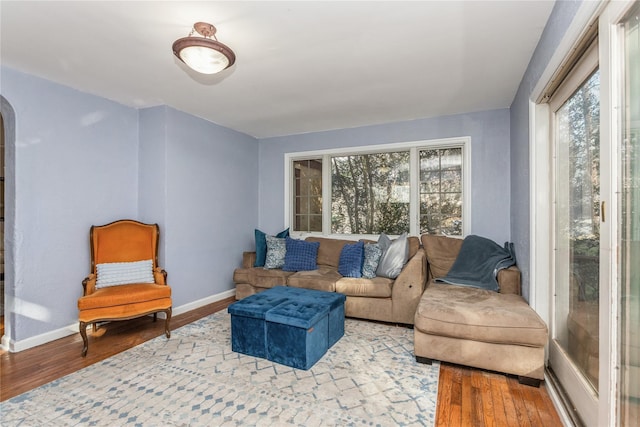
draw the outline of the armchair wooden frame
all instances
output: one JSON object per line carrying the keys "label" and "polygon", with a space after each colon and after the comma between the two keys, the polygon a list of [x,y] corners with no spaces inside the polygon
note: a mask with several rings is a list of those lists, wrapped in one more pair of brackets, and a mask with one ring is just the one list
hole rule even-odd
{"label": "armchair wooden frame", "polygon": [[[170,339],[170,323],[172,311],[171,289],[167,283],[167,272],[158,266],[158,258],[159,226],[126,219],[99,226],[92,226],[90,230],[91,264],[91,272],[82,282],[83,296],[78,299],[79,317],[79,331],[83,340],[82,356],[85,357],[88,351],[87,327],[91,324],[95,333],[98,323],[125,320],[153,314],[153,321],[157,321],[157,313],[161,312],[165,313],[165,336]],[[152,259],[154,283],[137,283],[106,287],[96,288],[98,264],[107,263],[142,261]]]}

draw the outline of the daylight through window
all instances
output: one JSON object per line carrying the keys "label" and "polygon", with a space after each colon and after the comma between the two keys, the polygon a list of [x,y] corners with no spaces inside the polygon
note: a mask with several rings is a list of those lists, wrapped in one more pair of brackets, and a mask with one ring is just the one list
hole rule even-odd
{"label": "daylight through window", "polygon": [[290,194],[288,201],[289,222],[293,232],[332,234],[376,235],[384,232],[391,235],[398,235],[404,232],[415,235],[422,234],[441,234],[462,237],[468,233],[464,215],[469,208],[469,192],[465,178],[469,170],[469,138],[455,140],[431,141],[383,146],[392,151],[375,151],[369,146],[360,151],[287,154],[287,159]]}

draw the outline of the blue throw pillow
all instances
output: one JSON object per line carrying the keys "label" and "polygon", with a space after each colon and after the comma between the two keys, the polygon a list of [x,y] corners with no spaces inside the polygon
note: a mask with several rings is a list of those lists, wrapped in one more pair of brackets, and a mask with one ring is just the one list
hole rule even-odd
{"label": "blue throw pillow", "polygon": [[285,261],[282,270],[287,271],[308,271],[317,269],[317,255],[320,242],[306,242],[308,241],[294,239],[287,237],[285,241],[286,247]]}
{"label": "blue throw pillow", "polygon": [[[256,261],[255,259],[254,267],[262,267],[265,265],[267,249],[266,238],[266,233],[263,232],[257,229],[255,229]],[[289,228],[277,234],[275,237],[282,238],[289,236]]]}
{"label": "blue throw pillow", "polygon": [[338,271],[342,276],[347,277],[359,278],[362,277],[362,269],[364,257],[364,242],[360,241],[356,243],[344,245],[341,251],[339,261]]}

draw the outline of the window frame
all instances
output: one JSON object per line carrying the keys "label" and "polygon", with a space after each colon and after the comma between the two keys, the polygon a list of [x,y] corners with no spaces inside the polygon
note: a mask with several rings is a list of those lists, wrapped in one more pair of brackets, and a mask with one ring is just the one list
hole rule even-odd
{"label": "window frame", "polygon": [[[295,237],[316,236],[356,240],[364,238],[376,239],[378,235],[360,234],[331,234],[331,157],[338,156],[373,154],[388,152],[409,151],[410,155],[409,166],[410,198],[410,206],[409,210],[410,222],[409,235],[420,236],[420,167],[419,150],[433,149],[462,148],[462,236],[450,236],[463,238],[471,233],[471,214],[472,210],[471,189],[471,136],[457,137],[352,147],[285,153],[284,158],[285,171],[284,176],[284,227],[289,227],[291,235]],[[293,167],[294,161],[322,158],[322,232],[297,231],[293,229],[294,208],[293,197],[295,193],[295,187]]]}

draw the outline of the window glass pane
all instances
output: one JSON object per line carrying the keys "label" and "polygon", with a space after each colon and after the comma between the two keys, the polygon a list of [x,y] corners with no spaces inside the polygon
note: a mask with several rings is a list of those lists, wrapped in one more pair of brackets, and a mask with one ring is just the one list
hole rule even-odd
{"label": "window glass pane", "polygon": [[439,171],[440,167],[439,150],[428,150],[424,151],[421,151],[420,156],[420,167],[421,171]]}
{"label": "window glass pane", "polygon": [[420,150],[420,219],[420,233],[456,235],[462,236],[462,148],[456,148]]}
{"label": "window glass pane", "polygon": [[442,172],[442,192],[451,193],[457,193],[461,194],[462,190],[462,174],[460,170],[447,170]]}
{"label": "window glass pane", "polygon": [[460,148],[453,148],[449,149],[439,150],[441,155],[441,169],[461,169],[462,159],[462,153]]}
{"label": "window glass pane", "polygon": [[434,214],[435,213],[439,213],[440,209],[440,193],[433,193],[431,194],[421,194],[421,198],[422,204],[421,203],[422,212]]}
{"label": "window glass pane", "polygon": [[409,231],[409,204],[410,200],[409,179],[409,151],[403,152],[369,154],[332,157],[332,204],[331,232],[341,234],[377,234],[381,233],[398,234]]}
{"label": "window glass pane", "polygon": [[440,226],[441,222],[441,218],[440,215],[421,215],[421,222],[420,226],[423,233],[430,234],[440,234],[441,232]]}
{"label": "window glass pane", "polygon": [[555,286],[555,340],[564,350],[573,364],[597,392],[599,381],[599,276],[600,254],[600,191],[599,154],[600,74],[597,70],[581,85],[556,113],[556,163],[557,175],[555,210],[556,237],[555,260],[556,279]]}
{"label": "window glass pane", "polygon": [[[295,225],[294,226],[294,231],[313,231],[318,232],[322,231],[322,223],[321,219],[322,211],[322,159],[310,159],[308,160],[298,160],[293,162],[294,178],[295,179],[293,192]],[[320,216],[319,222],[312,216]]]}
{"label": "window glass pane", "polygon": [[310,215],[309,218],[309,230],[312,231],[321,231],[322,229],[322,216],[320,215]]}
{"label": "window glass pane", "polygon": [[421,171],[421,193],[436,193],[440,191],[440,185],[441,171]]}

